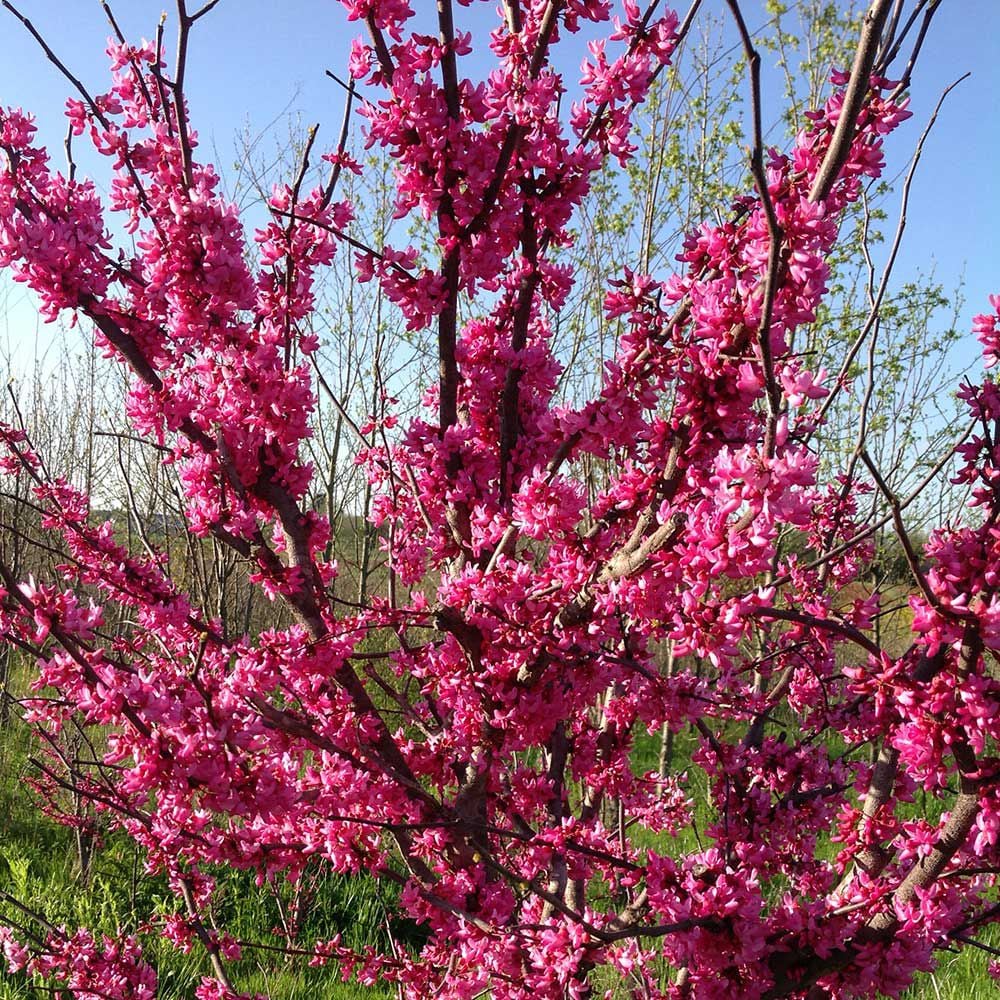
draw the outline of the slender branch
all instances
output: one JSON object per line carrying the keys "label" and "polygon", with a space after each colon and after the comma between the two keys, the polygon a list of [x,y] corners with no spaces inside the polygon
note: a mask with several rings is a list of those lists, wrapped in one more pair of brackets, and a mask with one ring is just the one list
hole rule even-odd
{"label": "slender branch", "polygon": [[[347,91],[335,158],[329,178],[324,188],[321,207],[325,208],[329,205],[335,192],[341,174],[349,136],[353,101],[356,92],[352,84],[347,87]],[[327,75],[334,79],[334,75],[328,70]]]}
{"label": "slender branch", "polygon": [[768,186],[763,160],[762,105],[760,77],[760,56],[753,43],[739,4],[738,0],[726,0],[736,22],[748,65],[753,128],[753,143],[750,155],[750,168],[765,217],[769,238],[768,259],[762,291],[761,314],[757,329],[758,346],[761,358],[768,409],[768,420],[763,449],[767,457],[771,457],[775,446],[776,429],[782,406],[782,393],[776,378],[771,337],[772,316],[780,279],[781,257],[784,234],[779,224]]}
{"label": "slender branch", "polygon": [[880,311],[898,255],[906,227],[911,186],[927,140],[945,100],[951,91],[972,74],[966,73],[944,89],[917,143],[901,189],[899,217],[887,260],[873,301],[861,329],[849,349],[836,376],[832,381],[832,391],[824,401],[817,420],[817,426],[821,425],[836,397],[843,389],[848,372],[868,336],[879,319]]}
{"label": "slender branch", "polygon": [[209,957],[214,975],[230,992],[234,991],[233,985],[223,962],[218,943],[205,926],[200,916],[192,889],[190,878],[182,876],[180,880],[181,892],[188,914],[188,921]]}
{"label": "slender branch", "polygon": [[861,33],[839,117],[829,147],[815,179],[809,197],[813,203],[825,200],[849,155],[855,132],[858,117],[870,85],[870,79],[875,59],[882,36],[882,31],[891,8],[892,0],[875,0],[863,18]]}
{"label": "slender branch", "polygon": [[186,186],[190,188],[193,182],[192,169],[192,154],[185,103],[185,79],[190,31],[195,20],[187,13],[186,0],[177,0],[176,6],[178,17],[178,33],[175,68],[173,84],[173,100],[176,126],[182,161],[182,170]]}
{"label": "slender branch", "polygon": [[881,656],[882,648],[861,631],[848,623],[830,619],[822,619],[788,608],[779,608],[761,607],[752,609],[753,617],[785,621],[811,628],[831,632],[851,641],[876,658]]}
{"label": "slender branch", "polygon": [[919,564],[919,559],[910,539],[901,515],[900,500],[885,481],[878,468],[866,450],[862,448],[860,455],[862,461],[868,469],[879,491],[889,505],[895,532],[903,550],[904,556],[912,577],[925,600],[943,616],[955,619],[969,618],[971,613],[957,611],[944,605],[931,588]]}
{"label": "slender branch", "polygon": [[376,56],[387,84],[391,86],[395,71],[395,66],[383,33],[376,22],[374,13],[369,13],[365,19],[365,23],[371,37]]}

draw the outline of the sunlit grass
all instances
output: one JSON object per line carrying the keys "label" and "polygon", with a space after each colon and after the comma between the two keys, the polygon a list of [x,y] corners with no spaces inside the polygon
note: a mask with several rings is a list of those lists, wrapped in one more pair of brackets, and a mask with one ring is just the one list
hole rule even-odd
{"label": "sunlit grass", "polygon": [[[79,876],[73,832],[41,813],[26,782],[31,773],[28,733],[15,722],[0,732],[0,813],[7,818],[0,835],[0,888],[39,911],[55,924],[88,928],[97,933],[131,932],[176,906],[163,880],[144,876],[136,847],[122,835],[107,835],[97,851],[85,883]],[[288,900],[288,884],[258,887],[251,873],[219,872],[220,887],[211,917],[238,939],[271,947],[245,948],[242,959],[230,967],[239,990],[285,1000],[395,998],[393,988],[342,983],[335,968],[312,968],[302,957],[289,957],[269,949],[280,946],[278,898]],[[295,945],[300,947],[341,934],[346,945],[388,950],[390,929],[396,945],[419,948],[421,929],[396,919],[394,892],[369,877],[325,875],[317,879],[316,893]],[[695,822],[672,836],[633,828],[629,833],[638,848],[679,856],[709,845],[704,832],[713,816],[706,774],[689,762],[697,739],[688,731],[674,735],[671,772],[685,772]],[[990,955],[969,946],[956,954],[942,953],[935,973],[921,976],[906,995],[907,1000],[992,1000],[1000,994],[986,972]],[[143,937],[146,958],[157,968],[160,1000],[188,1000],[209,968],[200,947],[184,955],[153,933]],[[632,761],[637,774],[656,770],[660,761],[659,735],[637,732]],[[23,976],[0,973],[0,1000],[35,1000],[51,993],[31,987]],[[625,1000],[630,992],[607,971],[595,973],[595,985]],[[939,803],[918,800],[902,808],[912,816],[939,809]],[[831,856],[836,847],[826,837],[817,845],[821,857]],[[1000,946],[1000,929],[982,939],[992,947]],[[672,972],[664,965],[662,986],[668,983]]]}

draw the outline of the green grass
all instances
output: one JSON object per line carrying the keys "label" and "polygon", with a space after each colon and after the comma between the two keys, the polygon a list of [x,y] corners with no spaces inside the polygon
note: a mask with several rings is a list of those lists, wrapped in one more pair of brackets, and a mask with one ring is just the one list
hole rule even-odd
{"label": "green grass", "polygon": [[[939,955],[939,964],[934,973],[919,976],[913,986],[904,996],[908,1000],[996,1000],[1000,993],[1000,986],[992,980],[987,971],[991,956],[978,948],[966,947],[960,953]],[[990,932],[981,935],[981,942],[995,948],[1000,947],[1000,929],[993,927]]]}
{"label": "green grass", "polygon": [[[32,772],[27,732],[15,723],[0,732],[0,815],[7,819],[0,827],[0,889],[25,902],[55,924],[88,928],[97,933],[131,932],[177,906],[163,879],[143,875],[141,860],[132,842],[122,835],[105,834],[85,880],[80,875],[73,832],[40,812],[26,780]],[[395,891],[366,876],[342,876],[316,870],[315,894],[295,944],[300,948],[340,933],[348,946],[389,949],[389,928],[394,942],[405,948],[420,948],[421,929],[395,917]],[[271,950],[246,948],[241,960],[229,966],[239,990],[287,1000],[379,1000],[396,996],[390,988],[342,983],[335,968],[310,968],[303,958],[291,958]],[[278,947],[284,940],[272,931],[282,922],[279,902],[288,905],[292,888],[282,881],[258,887],[252,874],[221,870],[211,917],[240,940]],[[921,976],[906,995],[907,1000],[995,1000],[999,993],[985,971],[991,956],[971,946],[956,954],[944,954],[935,973]],[[209,972],[207,961],[199,946],[183,955],[153,932],[142,936],[146,957],[157,970],[160,1000],[189,1000],[200,978]],[[703,832],[711,817],[706,775],[694,765],[685,767],[696,741],[688,732],[674,738],[674,770],[686,770],[697,829]],[[698,833],[687,827],[675,837],[635,829],[640,847],[676,855],[699,849]],[[40,1000],[51,995],[47,989],[30,985],[22,975],[7,975],[0,966],[0,1000]],[[658,768],[659,737],[639,732],[632,761],[638,773]],[[610,976],[598,971],[594,984],[625,1000],[626,995]],[[982,941],[1000,948],[1000,927]],[[920,815],[924,807],[919,798],[906,809]]]}
{"label": "green grass", "polygon": [[[26,748],[27,733],[16,725],[0,732],[0,815],[7,819],[0,829],[0,888],[57,926],[86,927],[96,934],[136,931],[157,915],[173,911],[177,904],[162,878],[145,876],[137,849],[126,836],[105,833],[85,881],[80,876],[74,832],[41,813],[25,780],[31,771]],[[299,948],[340,933],[346,945],[388,947],[387,925],[392,927],[393,938],[405,946],[419,944],[420,929],[394,918],[395,893],[368,877],[316,872],[314,898],[295,945]],[[239,989],[289,1000],[388,998],[395,995],[387,990],[340,982],[336,968],[309,968],[305,960],[264,949],[245,948],[242,959],[228,966]],[[211,917],[239,940],[280,947],[284,939],[272,932],[281,922],[279,899],[287,906],[292,888],[282,881],[258,888],[252,873],[219,872],[219,886]],[[210,972],[200,946],[185,956],[153,932],[142,935],[145,958],[157,969],[160,1000],[189,1000],[200,978]],[[0,966],[0,1000],[40,1000],[51,992]],[[0,901],[0,915],[18,916],[12,908]]]}

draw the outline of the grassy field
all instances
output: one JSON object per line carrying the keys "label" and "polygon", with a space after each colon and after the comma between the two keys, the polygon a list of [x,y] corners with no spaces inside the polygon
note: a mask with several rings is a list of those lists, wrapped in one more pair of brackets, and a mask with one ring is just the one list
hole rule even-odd
{"label": "grassy field", "polygon": [[[75,832],[40,813],[26,780],[31,774],[29,735],[14,721],[0,732],[0,889],[42,913],[54,924],[89,928],[95,932],[131,931],[175,908],[173,898],[161,879],[143,876],[139,854],[125,837],[108,834],[94,851],[87,878],[81,877]],[[389,949],[390,941],[399,947],[418,947],[421,929],[395,918],[395,893],[366,876],[346,877],[316,871],[313,893],[295,940],[299,947],[341,933],[346,944]],[[396,996],[391,990],[340,983],[330,969],[311,969],[300,959],[294,961],[272,950],[247,948],[241,960],[230,967],[240,990],[262,993],[279,1000],[356,1000]],[[258,887],[249,873],[220,873],[220,889],[211,917],[238,939],[276,948],[285,942],[278,929],[292,904],[291,888],[284,882]],[[959,954],[945,954],[935,974],[922,976],[906,995],[911,1000],[986,1000],[1000,994],[986,972],[989,955],[969,947]],[[187,1000],[209,967],[199,947],[183,955],[152,933],[143,937],[148,959],[157,967],[161,1000]],[[7,975],[0,967],[0,1000],[40,1000],[51,993],[29,985],[22,975]],[[643,736],[636,744],[636,766],[644,771],[655,767],[658,748],[655,738]],[[670,845],[675,852],[696,848],[694,834],[687,830]],[[692,796],[705,798],[704,777],[693,768],[690,775]],[[691,751],[681,737],[674,748],[679,761]],[[1000,947],[1000,933],[985,941]],[[698,810],[707,820],[707,808]]]}
{"label": "grassy field", "polygon": [[[124,836],[109,835],[94,853],[87,879],[82,881],[74,832],[46,817],[34,805],[33,794],[25,782],[31,771],[23,733],[12,727],[0,733],[0,886],[0,893],[9,893],[57,925],[89,927],[94,932],[134,931],[151,918],[174,910],[173,898],[162,879],[143,876],[139,854]],[[298,936],[303,943],[342,934],[345,944],[388,948],[388,927],[397,942],[412,945],[420,932],[393,919],[394,897],[371,878],[316,874],[314,895]],[[245,949],[243,959],[230,967],[241,989],[288,1000],[380,998],[393,996],[388,991],[335,982],[330,969],[311,969],[272,951]],[[276,946],[284,942],[276,932],[291,903],[291,890],[286,884],[258,887],[250,874],[225,873],[212,918],[238,939]],[[158,970],[161,1000],[187,1000],[209,967],[199,946],[184,956],[154,934],[143,936],[148,958]],[[37,1000],[50,994],[30,987],[22,975],[9,975],[0,969],[0,1000]]]}

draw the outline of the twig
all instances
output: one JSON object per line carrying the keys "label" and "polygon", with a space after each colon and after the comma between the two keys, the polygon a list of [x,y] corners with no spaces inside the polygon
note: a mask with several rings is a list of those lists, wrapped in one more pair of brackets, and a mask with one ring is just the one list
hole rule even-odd
{"label": "twig", "polygon": [[811,202],[820,202],[826,198],[849,155],[855,132],[857,119],[870,85],[870,77],[886,20],[890,10],[892,0],[875,0],[864,17],[861,33],[839,117],[827,152],[814,181],[809,197]]}
{"label": "twig", "polygon": [[862,448],[860,455],[861,460],[868,469],[879,491],[890,507],[890,515],[908,567],[913,578],[925,600],[942,615],[949,618],[964,620],[974,617],[971,612],[960,612],[946,606],[930,587],[919,565],[919,560],[902,519],[900,500],[885,481],[866,449]]}
{"label": "twig", "polygon": [[762,292],[761,313],[757,329],[758,346],[760,351],[768,409],[768,420],[763,449],[767,457],[771,457],[775,446],[776,430],[782,404],[782,393],[775,376],[775,369],[771,341],[771,328],[774,304],[780,280],[781,256],[784,234],[779,224],[768,186],[763,161],[762,104],[760,77],[760,56],[754,45],[742,14],[738,0],[726,0],[734,17],[748,64],[753,130],[753,144],[750,155],[750,168],[765,216],[769,239],[767,267]]}
{"label": "twig", "polygon": [[[321,207],[325,208],[330,204],[340,177],[350,129],[350,120],[353,104],[353,99],[356,92],[353,85],[347,87],[347,93],[337,147],[336,159],[332,166],[330,176],[324,188]],[[328,69],[326,74],[333,79],[338,80]]]}
{"label": "twig", "polygon": [[907,214],[912,183],[927,140],[945,100],[951,91],[972,74],[965,73],[944,89],[930,118],[916,145],[901,191],[900,213],[892,244],[875,297],[862,328],[853,342],[832,384],[831,394],[824,400],[817,421],[817,427],[822,423],[836,396],[842,390],[844,380],[854,360],[879,317],[879,313],[901,245],[907,222]]}

